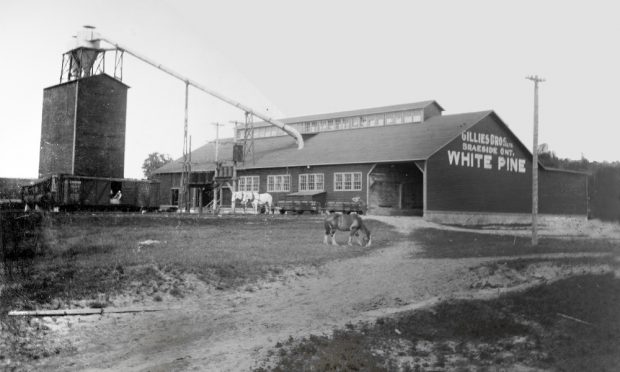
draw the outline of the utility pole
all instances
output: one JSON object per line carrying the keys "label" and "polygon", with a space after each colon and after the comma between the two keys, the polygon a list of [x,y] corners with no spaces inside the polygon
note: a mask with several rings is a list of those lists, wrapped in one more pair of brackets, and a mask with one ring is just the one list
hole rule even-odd
{"label": "utility pole", "polygon": [[527,77],[525,78],[534,82],[534,119],[533,142],[532,178],[532,245],[537,247],[538,241],[537,231],[538,227],[537,225],[538,203],[538,83],[546,81],[542,78],[536,75]]}
{"label": "utility pole", "polygon": [[189,201],[190,179],[191,167],[189,157],[188,128],[188,103],[189,87],[189,83],[186,82],[185,87],[185,94],[184,117],[184,131],[183,154],[183,171],[181,177],[181,183],[180,188],[182,196],[181,198],[183,207],[182,209],[189,214]]}
{"label": "utility pole", "polygon": [[[225,124],[217,123],[212,123],[216,128],[215,154],[215,177],[217,178],[219,175],[219,162],[218,164],[219,158],[219,128]],[[213,202],[213,213],[215,214],[219,208],[219,204],[221,204],[223,190],[219,186],[220,196],[218,203],[218,190],[214,189],[213,194],[214,199]]]}

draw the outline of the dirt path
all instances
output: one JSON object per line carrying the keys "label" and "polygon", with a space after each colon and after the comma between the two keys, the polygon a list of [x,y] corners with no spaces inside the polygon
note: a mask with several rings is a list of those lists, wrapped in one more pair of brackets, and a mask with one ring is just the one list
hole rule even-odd
{"label": "dirt path", "polygon": [[[413,242],[400,242],[394,245],[378,250],[367,256],[332,262],[317,269],[300,268],[286,272],[278,281],[261,283],[255,286],[232,292],[198,286],[195,292],[174,305],[175,309],[151,313],[74,317],[44,321],[54,328],[57,336],[68,340],[77,347],[77,352],[70,358],[53,357],[45,360],[45,369],[72,370],[112,370],[135,371],[200,370],[236,371],[248,369],[279,341],[311,334],[329,333],[336,327],[360,320],[372,320],[389,313],[432,303],[446,297],[461,297],[465,294],[474,294],[471,286],[477,279],[475,271],[469,268],[497,258],[439,259],[412,259],[411,255],[417,248]],[[417,226],[405,219],[381,219],[394,224],[403,234]]]}

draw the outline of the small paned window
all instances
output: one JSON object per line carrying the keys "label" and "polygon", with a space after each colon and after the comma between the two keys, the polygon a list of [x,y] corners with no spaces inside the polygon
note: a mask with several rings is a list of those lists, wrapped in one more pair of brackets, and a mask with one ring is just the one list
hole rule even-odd
{"label": "small paned window", "polygon": [[392,113],[387,113],[386,116],[386,125],[401,124],[402,124],[403,120],[402,116],[402,112],[394,112]]}
{"label": "small paned window", "polygon": [[418,123],[423,121],[423,114],[422,110],[415,110],[413,114],[413,121],[414,123]]}
{"label": "small paned window", "polygon": [[406,123],[412,123],[413,121],[413,111],[405,111],[403,114],[403,122]]}
{"label": "small paned window", "polygon": [[251,191],[258,192],[259,190],[259,176],[241,176],[238,180],[238,191]]}
{"label": "small paned window", "polygon": [[324,191],[324,174],[299,174],[299,191]]}
{"label": "small paned window", "polygon": [[360,191],[362,188],[362,172],[343,172],[341,173],[334,173],[334,191]]}
{"label": "small paned window", "polygon": [[363,127],[368,127],[369,125],[369,117],[367,116],[363,116],[361,117],[360,118],[361,121],[360,126]]}
{"label": "small paned window", "polygon": [[377,122],[377,126],[381,126],[385,125],[385,115],[383,114],[380,114],[376,115]]}
{"label": "small paned window", "polygon": [[267,178],[267,192],[290,192],[290,175],[269,175]]}

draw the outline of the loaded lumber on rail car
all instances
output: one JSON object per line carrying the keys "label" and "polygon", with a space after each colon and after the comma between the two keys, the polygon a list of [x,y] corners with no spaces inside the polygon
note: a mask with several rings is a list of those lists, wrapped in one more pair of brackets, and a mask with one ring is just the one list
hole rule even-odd
{"label": "loaded lumber on rail car", "polygon": [[22,198],[29,208],[36,208],[59,211],[90,210],[117,210],[124,211],[155,210],[159,208],[159,185],[158,181],[91,177],[57,174],[39,180],[30,185],[22,186]]}

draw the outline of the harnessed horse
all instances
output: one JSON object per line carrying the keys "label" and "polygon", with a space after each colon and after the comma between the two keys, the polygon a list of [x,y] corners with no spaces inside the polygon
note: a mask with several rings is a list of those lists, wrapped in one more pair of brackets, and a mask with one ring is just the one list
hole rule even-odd
{"label": "harnessed horse", "polygon": [[331,237],[332,245],[339,246],[335,239],[335,234],[337,230],[344,231],[350,231],[348,242],[347,244],[351,246],[353,236],[357,236],[358,243],[363,246],[358,233],[360,231],[365,234],[364,241],[366,241],[366,246],[371,246],[371,232],[364,224],[361,217],[356,214],[348,214],[350,215],[335,213],[327,216],[324,220],[325,231],[324,244],[328,244],[329,237]]}
{"label": "harnessed horse", "polygon": [[266,205],[266,211],[267,215],[272,213],[273,200],[272,196],[268,193],[260,194],[256,192],[251,193],[253,194],[252,204],[256,213],[258,213],[258,206],[261,205]]}
{"label": "harnessed horse", "polygon": [[236,202],[238,200],[240,200],[245,212],[247,205],[248,201],[252,201],[254,198],[253,192],[247,191],[235,191],[237,192],[232,192],[231,197],[231,206],[233,214],[235,212]]}

